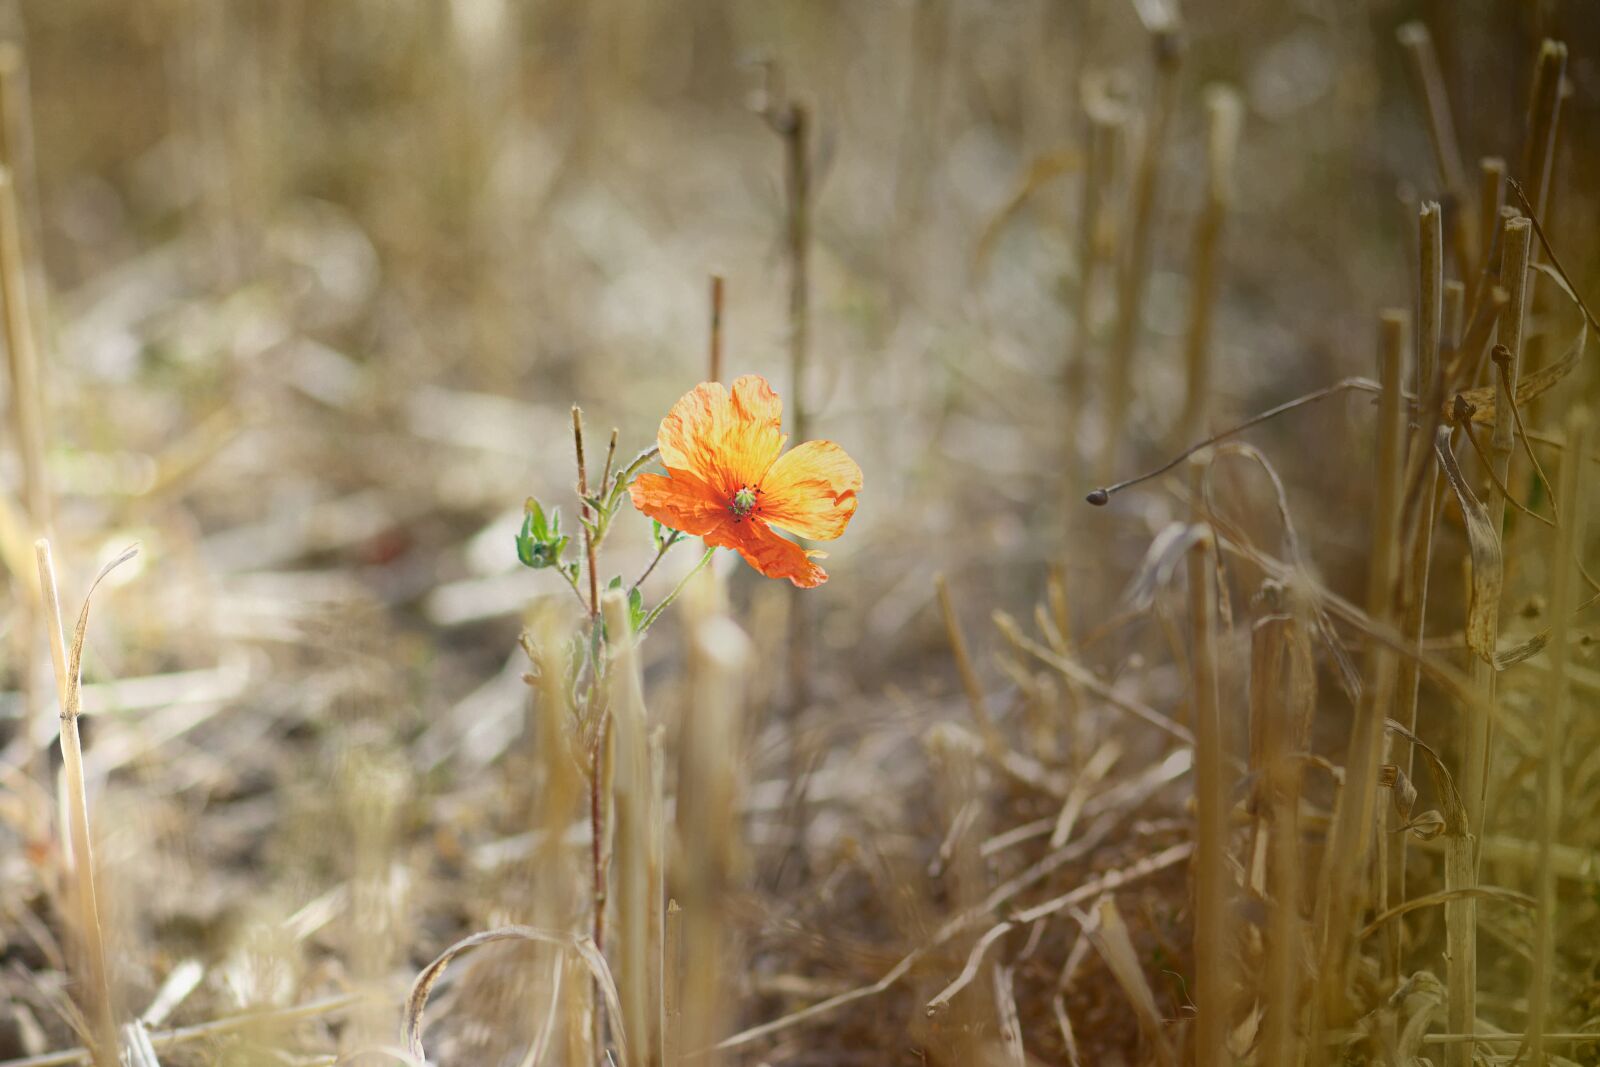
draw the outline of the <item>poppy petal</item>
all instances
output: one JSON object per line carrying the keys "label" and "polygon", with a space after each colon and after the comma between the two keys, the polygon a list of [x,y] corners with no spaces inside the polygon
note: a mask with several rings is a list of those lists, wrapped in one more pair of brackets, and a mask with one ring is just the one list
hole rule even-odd
{"label": "poppy petal", "polygon": [[702,536],[714,529],[729,514],[719,495],[713,493],[703,481],[686,471],[674,470],[667,476],[650,473],[640,474],[629,488],[633,504],[639,511],[669,527],[694,536]]}
{"label": "poppy petal", "polygon": [[764,377],[757,375],[744,375],[734,381],[730,397],[736,412],[745,420],[770,425],[775,428],[781,425],[782,407],[781,399]]}
{"label": "poppy petal", "polygon": [[725,470],[730,491],[745,486],[757,487],[778,458],[786,439],[781,430],[782,402],[763,376],[745,375],[733,383],[730,407],[732,418],[723,441]]}
{"label": "poppy petal", "polygon": [[813,588],[827,581],[827,573],[812,561],[809,555],[801,546],[783,538],[759,521],[726,522],[705,537],[706,544],[735,549],[747,563],[766,577],[788,579],[799,588]]}
{"label": "poppy petal", "polygon": [[715,451],[718,436],[715,431],[728,404],[726,392],[719,383],[703,383],[678,399],[660,425],[657,441],[663,465],[671,469],[679,469],[691,472],[709,483],[718,473]]}
{"label": "poppy petal", "polygon": [[778,459],[771,467],[762,483],[761,516],[763,520],[802,537],[817,540],[832,540],[843,533],[855,511],[863,479],[860,467],[835,442],[821,440],[802,443]]}
{"label": "poppy petal", "polygon": [[729,496],[743,486],[758,484],[781,450],[785,439],[781,431],[781,402],[764,379],[753,375],[736,380],[732,395],[718,382],[702,383],[679,400],[663,420],[658,433],[658,445],[665,467],[691,472],[719,493]]}

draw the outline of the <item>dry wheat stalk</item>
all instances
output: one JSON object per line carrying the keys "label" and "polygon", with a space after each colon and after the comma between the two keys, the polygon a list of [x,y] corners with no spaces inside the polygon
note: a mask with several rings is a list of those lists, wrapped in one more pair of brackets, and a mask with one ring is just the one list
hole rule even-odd
{"label": "dry wheat stalk", "polygon": [[138,549],[130,547],[103,568],[90,585],[69,647],[62,619],[49,541],[42,538],[35,545],[45,618],[56,678],[61,717],[60,738],[63,759],[61,789],[66,802],[62,812],[63,829],[69,842],[72,868],[75,933],[79,943],[85,1013],[89,1022],[89,1043],[97,1067],[116,1067],[118,1056],[106,949],[97,897],[91,832],[78,721],[81,708],[81,660],[91,598],[97,585],[114,568],[132,557]]}
{"label": "dry wheat stalk", "polygon": [[[1354,919],[1369,896],[1368,873],[1373,833],[1383,726],[1394,694],[1396,655],[1384,642],[1369,642],[1363,672],[1363,685],[1345,764],[1345,781],[1340,793],[1319,888],[1318,910],[1322,980],[1320,1009],[1325,1023],[1346,1020],[1350,1007],[1346,999]],[[1409,313],[1396,309],[1383,312],[1380,334],[1381,395],[1378,422],[1377,469],[1366,600],[1367,616],[1386,627],[1392,625],[1394,588],[1398,567],[1405,410],[1401,373],[1409,346]],[[1319,1040],[1321,1027],[1313,1028],[1313,1040]]]}
{"label": "dry wheat stalk", "polygon": [[[1195,745],[1196,836],[1194,949],[1197,984],[1197,1030],[1196,1063],[1202,1067],[1221,1067],[1228,1062],[1227,1037],[1231,1024],[1234,989],[1232,899],[1233,876],[1229,866],[1232,762],[1219,701],[1216,627],[1215,552],[1208,527],[1187,553],[1190,607],[1192,700]],[[1193,469],[1198,476],[1209,459],[1195,456]]]}
{"label": "dry wheat stalk", "polygon": [[1133,397],[1134,363],[1142,330],[1144,299],[1152,252],[1155,212],[1168,129],[1178,102],[1183,45],[1180,30],[1174,21],[1153,26],[1151,37],[1156,79],[1154,98],[1146,116],[1145,132],[1131,194],[1131,225],[1119,264],[1117,318],[1113,343],[1108,354],[1106,405],[1106,434],[1100,459],[1101,475],[1106,479],[1115,468]]}
{"label": "dry wheat stalk", "polygon": [[1544,1031],[1551,1002],[1556,937],[1557,877],[1552,857],[1560,829],[1564,797],[1563,765],[1572,692],[1568,677],[1571,624],[1578,597],[1578,555],[1584,547],[1593,480],[1581,477],[1581,459],[1589,440],[1590,420],[1585,407],[1572,409],[1566,423],[1566,439],[1575,452],[1562,462],[1558,492],[1562,519],[1555,532],[1549,607],[1552,628],[1543,712],[1543,741],[1538,780],[1538,821],[1537,914],[1525,1050],[1534,1064],[1543,1062],[1545,1051]]}
{"label": "dry wheat stalk", "polygon": [[611,657],[608,669],[609,699],[615,744],[615,845],[612,866],[616,912],[613,935],[618,985],[624,1023],[634,1050],[634,1061],[642,1067],[660,1067],[664,1009],[661,1001],[663,949],[659,914],[664,905],[663,860],[659,846],[662,821],[661,784],[652,771],[650,731],[627,595],[618,589],[605,593],[602,604]]}
{"label": "dry wheat stalk", "polygon": [[703,1062],[714,1067],[722,1060],[712,1047],[731,1021],[739,970],[733,960],[734,940],[729,934],[725,909],[737,883],[740,866],[738,813],[742,788],[743,697],[751,642],[724,610],[716,576],[710,571],[698,578],[688,603],[690,684],[678,749],[677,843],[672,870],[674,893],[682,907],[682,970],[669,973],[669,982],[682,978],[680,1062]]}
{"label": "dry wheat stalk", "polygon": [[1217,297],[1221,238],[1224,223],[1233,200],[1233,174],[1244,104],[1236,91],[1224,86],[1212,86],[1206,93],[1207,132],[1205,200],[1196,224],[1188,328],[1185,351],[1186,383],[1185,405],[1179,423],[1179,442],[1196,440],[1206,425],[1211,393],[1211,335]]}

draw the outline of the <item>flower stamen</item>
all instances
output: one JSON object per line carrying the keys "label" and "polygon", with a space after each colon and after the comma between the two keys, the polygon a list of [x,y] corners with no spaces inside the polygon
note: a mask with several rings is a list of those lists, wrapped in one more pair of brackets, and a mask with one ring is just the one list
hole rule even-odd
{"label": "flower stamen", "polygon": [[746,516],[755,508],[757,501],[757,495],[760,491],[747,485],[738,490],[734,496],[729,509],[735,517],[736,521]]}

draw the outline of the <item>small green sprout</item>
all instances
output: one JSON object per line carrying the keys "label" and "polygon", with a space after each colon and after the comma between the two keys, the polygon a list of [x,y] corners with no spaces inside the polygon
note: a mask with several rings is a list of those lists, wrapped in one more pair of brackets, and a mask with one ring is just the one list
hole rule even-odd
{"label": "small green sprout", "polygon": [[525,503],[524,519],[516,540],[518,558],[526,566],[537,570],[561,565],[562,557],[570,538],[560,532],[560,508],[552,509],[548,517],[537,500],[531,497]]}

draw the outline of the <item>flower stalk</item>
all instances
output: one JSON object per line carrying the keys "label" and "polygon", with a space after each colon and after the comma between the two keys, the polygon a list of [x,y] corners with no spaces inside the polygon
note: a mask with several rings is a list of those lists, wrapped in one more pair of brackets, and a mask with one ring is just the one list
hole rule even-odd
{"label": "flower stalk", "polygon": [[[613,1043],[634,1049],[632,1061],[655,1067],[663,1063],[669,1038],[664,1011],[666,934],[661,738],[647,727],[637,644],[709,563],[719,547],[733,548],[756,570],[808,589],[828,577],[804,547],[777,534],[775,528],[820,541],[840,536],[855,512],[861,469],[833,442],[806,442],[782,455],[781,401],[764,379],[748,374],[727,388],[712,380],[681,397],[660,425],[656,443],[614,473],[619,434],[613,429],[598,482],[589,482],[582,411],[572,408],[582,555],[567,559],[573,536],[562,531],[560,511],[529,497],[516,539],[517,558],[532,570],[556,570],[582,606],[586,627],[560,641],[548,625],[523,633],[522,644],[533,668],[525,678],[541,694],[540,715],[547,721],[569,718],[576,728],[576,753],[588,787],[591,944],[604,954],[610,925],[621,1006],[612,1010],[602,988],[596,987],[588,1037],[597,1055],[606,1049],[608,1009]],[[651,520],[654,555],[631,585],[617,574],[601,585],[600,552],[625,499]],[[672,548],[693,536],[704,539],[704,553],[654,606],[645,606],[645,584]],[[720,284],[713,287],[713,364],[720,360]],[[659,458],[667,473],[646,473],[643,468]]]}

